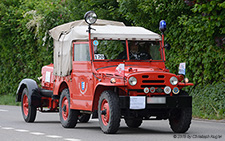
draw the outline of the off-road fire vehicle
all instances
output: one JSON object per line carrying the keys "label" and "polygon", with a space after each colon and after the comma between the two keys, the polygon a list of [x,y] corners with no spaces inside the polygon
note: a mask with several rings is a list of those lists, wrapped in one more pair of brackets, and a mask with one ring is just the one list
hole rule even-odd
{"label": "off-road fire vehicle", "polygon": [[180,75],[171,74],[165,65],[165,49],[170,47],[168,44],[164,45],[164,32],[166,29],[166,22],[162,20],[159,28],[162,33],[162,35],[153,32],[141,27],[126,26],[121,22],[97,19],[97,15],[92,11],[85,13],[85,20],[80,20],[64,24],[54,28],[48,32],[54,41],[54,64],[45,65],[42,69],[42,76],[40,79],[40,85],[35,81],[31,79],[23,79],[20,83],[17,92],[17,101],[21,101],[22,114],[25,122],[34,122],[37,110],[41,112],[59,112],[60,120],[63,127],[67,128],[71,128],[75,127],[78,121],[87,123],[91,116],[99,119],[99,123],[101,128],[104,133],[116,133],[119,128],[121,119],[124,119],[127,126],[131,128],[137,128],[141,125],[143,120],[164,120],[168,119],[171,129],[176,133],[184,133],[189,129],[192,117],[192,97],[186,92],[181,90],[183,87],[193,85],[193,83],[188,83],[184,76],[184,64],[180,64]]}

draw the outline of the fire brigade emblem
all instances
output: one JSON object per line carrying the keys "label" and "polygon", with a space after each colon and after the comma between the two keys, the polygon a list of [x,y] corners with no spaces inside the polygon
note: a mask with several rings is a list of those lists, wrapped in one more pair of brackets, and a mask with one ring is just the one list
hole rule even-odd
{"label": "fire brigade emblem", "polygon": [[84,90],[85,86],[85,82],[82,82],[81,84],[82,92]]}
{"label": "fire brigade emblem", "polygon": [[84,94],[86,93],[87,89],[87,83],[83,82],[81,82],[79,86],[80,90],[81,93]]}

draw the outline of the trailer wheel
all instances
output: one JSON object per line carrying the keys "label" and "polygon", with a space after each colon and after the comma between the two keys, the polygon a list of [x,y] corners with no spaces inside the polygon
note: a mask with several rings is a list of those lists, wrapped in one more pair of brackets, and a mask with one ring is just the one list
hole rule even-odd
{"label": "trailer wheel", "polygon": [[177,109],[171,113],[171,115],[169,119],[169,123],[171,128],[173,131],[173,132],[178,133],[185,133],[189,128],[191,123],[192,117],[192,108],[184,108],[182,109]]}
{"label": "trailer wheel", "polygon": [[128,127],[131,128],[138,128],[142,123],[142,119],[133,119],[125,118],[125,122]]}
{"label": "trailer wheel", "polygon": [[87,123],[89,121],[91,114],[80,114],[78,117],[79,122],[83,123]]}
{"label": "trailer wheel", "polygon": [[113,91],[105,90],[101,95],[99,99],[98,108],[98,113],[99,123],[102,131],[107,134],[112,134],[117,132],[119,128],[120,124],[120,114],[119,101],[119,97]]}
{"label": "trailer wheel", "polygon": [[60,120],[63,127],[66,128],[74,128],[76,126],[79,113],[79,111],[77,110],[70,109],[70,96],[69,91],[68,89],[64,89],[61,94],[60,98],[59,109]]}
{"label": "trailer wheel", "polygon": [[36,114],[37,110],[35,107],[30,104],[28,104],[32,102],[29,102],[28,95],[28,89],[26,88],[24,88],[22,94],[21,101],[21,105],[22,113],[23,117],[26,122],[34,122],[35,118],[36,118]]}

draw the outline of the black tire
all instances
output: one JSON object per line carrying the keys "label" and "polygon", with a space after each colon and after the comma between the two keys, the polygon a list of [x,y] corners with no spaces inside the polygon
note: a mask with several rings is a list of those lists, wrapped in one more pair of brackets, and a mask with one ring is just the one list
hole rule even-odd
{"label": "black tire", "polygon": [[68,89],[64,89],[62,92],[60,97],[59,110],[60,121],[63,127],[66,128],[74,128],[76,126],[79,113],[79,111],[77,110],[70,109],[70,94]]}
{"label": "black tire", "polygon": [[125,122],[128,127],[131,128],[139,128],[137,127],[141,126],[142,122],[142,119],[137,119],[131,118],[133,119],[127,118],[125,118]]}
{"label": "black tire", "polygon": [[79,122],[83,123],[87,123],[89,121],[91,114],[80,114],[78,117]]}
{"label": "black tire", "polygon": [[192,108],[184,108],[182,109],[177,109],[172,112],[170,118],[169,117],[169,122],[170,126],[173,131],[173,132],[178,133],[185,133],[189,128],[191,123],[192,117]]}
{"label": "black tire", "polygon": [[99,123],[102,131],[107,134],[112,134],[117,132],[119,128],[120,124],[120,113],[119,102],[119,98],[117,94],[112,91],[108,90],[105,90],[101,95],[99,99],[98,108],[98,113]]}
{"label": "black tire", "polygon": [[24,88],[22,93],[21,100],[21,105],[22,113],[23,117],[26,122],[34,122],[36,117],[37,109],[33,106],[32,106],[30,101],[29,101],[30,99],[28,97],[28,89],[26,88]]}

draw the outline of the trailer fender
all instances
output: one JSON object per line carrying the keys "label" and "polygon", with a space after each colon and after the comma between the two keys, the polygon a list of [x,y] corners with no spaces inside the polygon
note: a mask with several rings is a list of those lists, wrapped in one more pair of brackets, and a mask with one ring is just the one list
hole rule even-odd
{"label": "trailer fender", "polygon": [[34,106],[36,107],[40,106],[41,102],[41,96],[39,90],[39,88],[36,82],[37,81],[35,81],[32,79],[23,79],[20,83],[17,90],[16,95],[16,101],[19,102],[21,101],[21,96],[24,89],[25,88],[29,89],[28,90],[28,100],[29,104]]}

